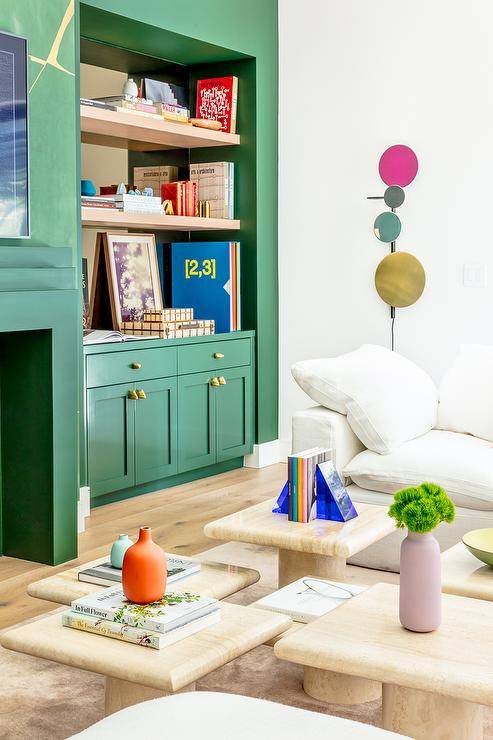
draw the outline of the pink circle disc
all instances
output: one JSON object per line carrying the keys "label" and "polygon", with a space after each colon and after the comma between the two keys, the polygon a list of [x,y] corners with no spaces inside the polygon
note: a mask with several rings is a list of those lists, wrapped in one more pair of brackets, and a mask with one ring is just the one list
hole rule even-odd
{"label": "pink circle disc", "polygon": [[409,185],[415,179],[418,169],[418,160],[416,155],[412,149],[405,145],[400,144],[389,147],[382,155],[379,162],[379,174],[384,183],[390,186],[395,185],[402,187]]}

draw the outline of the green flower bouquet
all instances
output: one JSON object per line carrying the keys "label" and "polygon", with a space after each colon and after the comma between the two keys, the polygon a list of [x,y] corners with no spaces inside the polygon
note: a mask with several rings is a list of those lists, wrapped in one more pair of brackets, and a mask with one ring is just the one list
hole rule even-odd
{"label": "green flower bouquet", "polygon": [[389,515],[395,519],[398,528],[407,527],[409,531],[422,534],[432,531],[442,522],[450,523],[454,521],[455,515],[455,509],[454,505],[443,488],[434,483],[424,482],[418,487],[411,487],[400,490],[394,495],[394,502],[389,509]]}

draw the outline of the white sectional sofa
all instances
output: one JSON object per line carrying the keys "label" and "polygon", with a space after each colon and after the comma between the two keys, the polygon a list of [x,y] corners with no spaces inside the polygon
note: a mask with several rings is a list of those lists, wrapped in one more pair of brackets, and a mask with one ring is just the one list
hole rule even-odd
{"label": "white sectional sofa", "polygon": [[[295,453],[316,446],[331,448],[335,466],[344,479],[354,502],[368,502],[388,506],[395,491],[430,480],[443,486],[456,505],[456,517],[453,524],[442,524],[435,533],[443,550],[458,542],[464,533],[476,528],[493,526],[493,348],[466,344],[436,391],[436,409],[431,392],[430,379],[406,360],[388,357],[385,350],[367,345],[353,353],[334,359],[299,362],[293,368],[293,374],[300,386],[315,400],[324,403],[294,414],[292,426],[292,446]],[[357,555],[350,562],[372,568],[398,571],[400,542],[406,533],[399,531]],[[402,374],[399,362],[405,366]],[[414,406],[420,406],[415,415]]]}

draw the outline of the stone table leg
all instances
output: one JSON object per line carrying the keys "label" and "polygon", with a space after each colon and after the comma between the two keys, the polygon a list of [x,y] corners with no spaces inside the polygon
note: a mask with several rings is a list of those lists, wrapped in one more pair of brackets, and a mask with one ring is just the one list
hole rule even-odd
{"label": "stone table leg", "polygon": [[480,705],[441,695],[391,684],[383,684],[383,728],[420,740],[481,740],[483,736],[483,707]]}
{"label": "stone table leg", "polygon": [[382,692],[382,684],[376,681],[305,666],[304,671],[303,687],[306,693],[312,697],[326,703],[344,704],[349,705],[358,704],[380,699]]}
{"label": "stone table leg", "polygon": [[279,549],[278,562],[278,580],[279,588],[308,575],[329,579],[336,580],[344,579],[346,568],[346,562],[345,558],[333,558],[322,555]]}
{"label": "stone table leg", "polygon": [[191,684],[178,692],[172,692],[162,691],[124,680],[107,676],[105,680],[105,717],[126,707],[152,699],[170,695],[174,693],[186,692],[195,690],[195,683]]}

